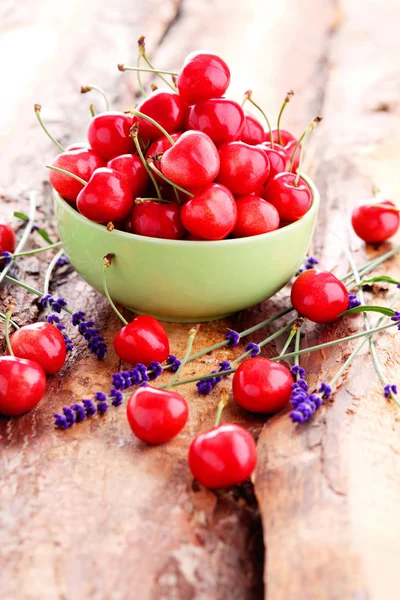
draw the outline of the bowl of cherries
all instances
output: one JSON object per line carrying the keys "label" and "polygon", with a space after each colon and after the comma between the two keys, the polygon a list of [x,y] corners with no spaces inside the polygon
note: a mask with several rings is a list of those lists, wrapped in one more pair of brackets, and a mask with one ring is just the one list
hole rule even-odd
{"label": "bowl of cherries", "polygon": [[[311,240],[319,208],[319,194],[313,182],[300,171],[305,139],[321,118],[315,119],[299,140],[279,127],[272,129],[264,112],[253,100],[251,92],[246,92],[242,105],[224,96],[231,80],[229,68],[219,56],[204,52],[196,52],[189,55],[170,87],[156,88],[133,109],[122,112],[108,110],[93,116],[88,125],[87,142],[73,144],[56,156],[49,166],[60,238],[71,264],[91,286],[103,293],[103,256],[114,254],[107,285],[113,300],[134,311],[173,321],[201,321],[217,319],[256,304],[273,295],[287,283],[302,263]],[[266,120],[265,125],[243,107],[246,103],[259,111]],[[40,106],[35,109],[41,123]],[[284,107],[290,99],[290,93],[285,98]],[[121,71],[130,69],[120,64]]]}

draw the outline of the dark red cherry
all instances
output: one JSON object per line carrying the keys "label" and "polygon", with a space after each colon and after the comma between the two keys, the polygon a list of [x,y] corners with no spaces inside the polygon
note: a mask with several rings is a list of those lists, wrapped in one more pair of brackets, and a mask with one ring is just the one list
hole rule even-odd
{"label": "dark red cherry", "polygon": [[241,407],[249,411],[259,413],[274,413],[280,411],[286,406],[290,399],[293,382],[293,378],[289,369],[284,365],[262,357],[256,357],[245,361],[238,368],[234,376],[232,386],[234,398]]}
{"label": "dark red cherry", "polygon": [[114,347],[117,354],[123,361],[133,364],[140,363],[147,365],[152,361],[161,362],[167,359],[170,352],[168,337],[164,328],[158,320],[150,316],[144,315],[139,315],[121,329],[114,338]]}
{"label": "dark red cherry", "polygon": [[297,143],[297,139],[289,132],[281,129],[280,131],[281,137],[281,143],[279,140],[278,130],[276,130],[278,129],[272,130],[273,139],[274,143],[281,144],[279,145],[285,146],[290,142],[295,141],[293,142]]}
{"label": "dark red cherry", "polygon": [[199,131],[186,131],[171,148],[166,151],[161,160],[161,166],[163,174],[172,181],[186,189],[195,188],[200,188],[212,182],[218,174],[220,166],[220,159],[217,148],[209,136]]}
{"label": "dark red cherry", "polygon": [[[400,216],[398,212],[389,208],[384,208],[384,206],[396,208],[391,201],[385,200],[381,201],[375,200],[375,205],[370,203],[364,204],[355,208],[353,211],[351,220],[353,228],[358,237],[368,243],[383,242],[395,234],[399,227]],[[376,206],[377,203],[382,206]]]}
{"label": "dark red cherry", "polygon": [[200,238],[200,237],[189,233],[189,234],[186,235],[185,239],[188,241],[207,241],[203,239],[205,238]]}
{"label": "dark red cherry", "polygon": [[245,126],[245,118],[243,110],[239,104],[232,100],[224,98],[215,98],[201,101],[188,108],[185,121],[187,129],[199,130],[208,135],[213,141],[218,146],[231,141],[240,139]]}
{"label": "dark red cherry", "polygon": [[244,237],[262,234],[275,230],[279,228],[279,214],[274,206],[257,195],[247,195],[236,198],[237,214],[237,221],[232,233],[234,237]]}
{"label": "dark red cherry", "polygon": [[134,207],[131,218],[131,232],[140,235],[157,238],[177,240],[183,238],[186,232],[181,220],[181,211],[180,206],[176,203],[162,203],[154,201],[146,201]]}
{"label": "dark red cherry", "polygon": [[249,145],[242,142],[230,142],[221,147],[219,151],[221,164],[218,176],[217,181],[229,188],[232,193],[236,195],[245,195],[259,191],[262,186],[268,178],[270,168],[269,161],[266,152],[258,147]]}
{"label": "dark red cherry", "polygon": [[[87,181],[89,180],[95,170],[104,166],[104,160],[90,148],[82,148],[65,152],[56,156],[50,165],[63,169],[72,173]],[[65,199],[71,201],[76,201],[78,195],[83,188],[83,184],[66,174],[60,173],[56,171],[50,170],[49,175],[50,182],[54,189]]]}
{"label": "dark red cherry", "polygon": [[349,298],[348,293],[343,283],[330,272],[311,269],[300,274],[295,281],[292,287],[291,296],[291,300],[294,307],[301,315],[317,323],[328,323],[336,320],[348,307]]}
{"label": "dark red cherry", "polygon": [[242,132],[240,140],[250,145],[255,145],[263,143],[267,139],[266,133],[261,123],[248,111],[244,111],[245,117],[245,126]]}
{"label": "dark red cherry", "polygon": [[265,142],[259,146],[267,153],[270,164],[270,171],[268,179],[269,180],[279,173],[284,172],[288,172],[290,167],[290,159],[285,149],[278,144],[274,143],[274,147],[272,149],[270,142]]}
{"label": "dark red cherry", "polygon": [[91,148],[106,161],[114,157],[124,154],[129,154],[135,152],[135,146],[133,141],[129,136],[133,121],[132,116],[118,111],[111,111],[98,114],[91,119],[88,129],[88,138]]}
{"label": "dark red cherry", "polygon": [[182,208],[181,213],[182,222],[185,228],[192,234],[207,240],[221,240],[228,236],[232,231],[236,223],[237,215],[237,211],[235,199],[229,190],[225,186],[218,184],[210,184],[195,196],[187,201]]}
{"label": "dark red cherry", "polygon": [[276,208],[282,221],[288,221],[292,222],[297,220],[306,214],[310,207],[312,202],[312,194],[307,184],[300,178],[297,185],[293,185],[297,175],[293,173],[280,173],[268,181],[263,195],[264,199],[273,204]]}
{"label": "dark red cherry", "polygon": [[204,486],[212,489],[225,488],[243,483],[252,473],[256,465],[257,459],[256,445],[251,434],[239,425],[228,423],[219,426],[197,436],[190,446],[188,460],[190,469],[195,479]]}
{"label": "dark red cherry", "polygon": [[21,358],[28,359],[39,364],[47,374],[53,374],[58,372],[62,367],[66,359],[66,346],[61,332],[52,324],[45,322],[37,322],[22,327],[14,332],[10,338],[11,347],[15,356]]}
{"label": "dark red cherry", "polygon": [[77,198],[77,207],[80,213],[90,220],[99,223],[106,224],[110,222],[116,222],[124,220],[128,215],[132,209],[133,203],[131,187],[123,174],[108,168],[100,168],[94,172],[86,186],[82,189]]}
{"label": "dark red cherry", "polygon": [[188,406],[186,400],[179,394],[170,390],[164,390],[153,388],[149,386],[144,386],[138,388],[130,397],[127,404],[127,415],[129,423],[134,434],[141,440],[149,444],[160,444],[169,441],[173,438],[182,430],[186,423],[188,418]]}
{"label": "dark red cherry", "polygon": [[[293,140],[289,142],[284,146],[286,152],[291,162],[293,154],[297,143],[297,140]],[[295,156],[293,164],[292,172],[296,173],[296,172],[299,167],[301,151],[302,145],[300,144],[297,149],[295,153]]]}
{"label": "dark red cherry", "polygon": [[0,359],[0,414],[8,416],[15,416],[23,414],[34,408],[42,398],[45,392],[46,386],[46,376],[41,366],[37,363],[32,361],[11,356],[2,356]]}
{"label": "dark red cherry", "polygon": [[177,79],[177,85],[180,96],[189,104],[193,104],[201,100],[220,97],[224,94],[228,87],[230,82],[230,72],[228,67],[224,61],[218,56],[213,54],[201,52],[193,52],[186,57],[183,67]]}
{"label": "dark red cherry", "polygon": [[14,253],[16,246],[16,238],[15,233],[11,226],[4,221],[0,220],[0,253],[5,252]]}
{"label": "dark red cherry", "polygon": [[107,163],[107,167],[124,175],[131,187],[133,198],[140,197],[145,191],[149,181],[149,177],[147,171],[138,155],[134,154],[126,154],[124,155],[118,156],[112,159]]}
{"label": "dark red cherry", "polygon": [[[185,104],[181,97],[171,90],[161,88],[156,90],[146,98],[138,105],[137,110],[147,115],[156,121],[169,133],[174,133],[181,130],[184,122]],[[157,127],[142,117],[137,116],[136,119],[139,125],[139,134],[142,134],[153,140],[159,138],[161,133]]]}
{"label": "dark red cherry", "polygon": [[[170,141],[164,136],[162,136],[152,142],[148,149],[146,153],[146,158],[150,157],[154,157],[158,154],[162,154],[171,147]],[[172,139],[176,142],[180,138],[182,134],[180,133],[171,134]],[[161,162],[154,158],[154,163],[157,169],[161,171]],[[153,173],[155,179],[159,182],[165,182],[157,173]]]}

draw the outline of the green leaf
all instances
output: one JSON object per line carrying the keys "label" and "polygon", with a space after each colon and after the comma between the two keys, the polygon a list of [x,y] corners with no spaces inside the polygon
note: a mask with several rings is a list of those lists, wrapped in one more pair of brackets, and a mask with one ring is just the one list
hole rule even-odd
{"label": "green leaf", "polygon": [[383,275],[381,276],[377,276],[369,279],[365,279],[361,281],[361,285],[378,282],[385,282],[390,283],[395,285],[399,285],[400,281],[396,281],[396,280],[388,276]]}
{"label": "green leaf", "polygon": [[393,309],[386,307],[382,306],[366,305],[361,305],[356,307],[349,309],[340,314],[341,316],[358,313],[365,312],[376,312],[382,314],[386,316],[392,316],[396,313]]}
{"label": "green leaf", "polygon": [[[42,238],[51,245],[53,242],[47,232],[43,229],[39,228],[37,231]],[[29,217],[24,213],[16,211],[14,214],[15,217],[25,221],[29,221]]]}

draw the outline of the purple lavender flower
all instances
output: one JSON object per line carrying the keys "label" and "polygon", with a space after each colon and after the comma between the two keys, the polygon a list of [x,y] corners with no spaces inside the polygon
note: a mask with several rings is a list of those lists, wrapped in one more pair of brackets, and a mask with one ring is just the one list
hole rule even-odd
{"label": "purple lavender flower", "polygon": [[114,407],[117,407],[121,405],[123,401],[123,396],[122,392],[114,388],[110,390],[110,397],[112,398],[112,402],[111,402]]}
{"label": "purple lavender flower", "polygon": [[309,420],[314,413],[322,404],[322,400],[318,395],[314,394],[306,394],[305,393],[306,397],[297,402],[294,410],[289,415],[293,422],[303,423]]}
{"label": "purple lavender flower", "polygon": [[149,365],[149,370],[148,377],[150,380],[154,380],[162,374],[163,370],[162,366],[159,362],[153,361],[151,361]]}
{"label": "purple lavender flower", "polygon": [[386,384],[384,387],[384,394],[385,398],[389,398],[391,395],[392,392],[395,396],[398,392],[397,387],[395,384]]}
{"label": "purple lavender flower", "polygon": [[[78,327],[78,331],[85,339],[88,343],[89,350],[95,354],[99,360],[103,359],[107,351],[107,346],[99,330],[94,325],[94,321],[85,321],[85,313],[82,311],[77,311],[72,316],[72,324]],[[54,303],[52,306],[54,310]]]}
{"label": "purple lavender flower", "polygon": [[321,394],[323,399],[327,399],[331,396],[332,390],[332,388],[327,384],[323,382],[322,382],[319,389],[318,388],[318,393]]}
{"label": "purple lavender flower", "polygon": [[252,342],[249,342],[245,348],[245,352],[251,352],[250,356],[253,358],[260,354],[260,347],[256,344]]}
{"label": "purple lavender flower", "polygon": [[299,269],[297,273],[295,274],[298,275],[302,273],[302,272],[306,270],[313,269],[319,262],[315,257],[309,256],[310,257],[306,257],[304,264]]}
{"label": "purple lavender flower", "polygon": [[97,406],[97,410],[100,415],[101,415],[105,414],[109,407],[109,405],[107,401],[102,401],[104,402],[98,402]]}
{"label": "purple lavender flower", "polygon": [[239,343],[240,338],[240,334],[232,329],[228,329],[225,338],[229,341],[229,345],[233,348],[237,346]]}
{"label": "purple lavender flower", "polygon": [[61,429],[68,429],[69,427],[68,421],[67,420],[65,416],[60,414],[55,413],[54,415],[55,421],[55,427]]}
{"label": "purple lavender flower", "polygon": [[293,376],[294,377],[300,376],[299,377],[304,379],[304,378],[306,375],[306,370],[298,365],[294,365],[291,369],[291,372]]}
{"label": "purple lavender flower", "polygon": [[11,263],[12,259],[12,255],[11,253],[7,251],[4,251],[0,253],[0,266],[3,266],[8,264]]}
{"label": "purple lavender flower", "polygon": [[349,300],[347,310],[357,307],[361,305],[361,302],[360,302],[355,294],[349,293]]}
{"label": "purple lavender flower", "polygon": [[[223,378],[227,376],[227,375],[223,376],[219,376],[211,377],[198,381],[196,384],[198,391],[201,395],[208,395],[214,388]],[[228,361],[223,361],[219,363],[219,367],[220,367],[218,371],[212,371],[212,374],[225,371],[230,369],[232,367]]]}
{"label": "purple lavender flower", "polygon": [[391,320],[397,323],[397,329],[400,330],[400,312],[396,310],[394,316],[391,317]]}
{"label": "purple lavender flower", "polygon": [[81,404],[77,403],[76,403],[71,406],[71,409],[75,411],[75,417],[76,423],[78,423],[82,421],[86,418],[86,413],[84,408]]}
{"label": "purple lavender flower", "polygon": [[328,398],[331,392],[331,387],[322,382],[319,391],[322,396],[308,393],[308,385],[303,377],[306,375],[306,370],[296,365],[290,369],[294,377],[301,376],[295,383],[292,384],[292,391],[290,399],[290,402],[294,410],[291,411],[289,415],[293,422],[303,423],[309,419],[322,404],[322,398]]}
{"label": "purple lavender flower", "polygon": [[75,413],[73,409],[69,407],[63,407],[62,411],[67,421],[68,425],[68,427],[70,427],[76,422],[76,418]]}
{"label": "purple lavender flower", "polygon": [[94,401],[89,399],[83,399],[82,402],[83,405],[87,416],[90,417],[97,413],[97,407]]}
{"label": "purple lavender flower", "polygon": [[50,313],[47,317],[47,321],[52,324],[56,326],[61,332],[63,336],[66,347],[67,352],[72,351],[74,346],[72,341],[64,330],[65,330],[65,326],[60,322],[60,318],[54,313]]}
{"label": "purple lavender flower", "polygon": [[56,265],[59,266],[63,266],[69,264],[69,260],[67,256],[65,255],[61,255],[56,262]]}
{"label": "purple lavender flower", "polygon": [[170,370],[170,371],[174,373],[175,372],[178,370],[181,363],[181,361],[174,355],[169,355],[166,361],[167,366],[168,365],[171,365]]}

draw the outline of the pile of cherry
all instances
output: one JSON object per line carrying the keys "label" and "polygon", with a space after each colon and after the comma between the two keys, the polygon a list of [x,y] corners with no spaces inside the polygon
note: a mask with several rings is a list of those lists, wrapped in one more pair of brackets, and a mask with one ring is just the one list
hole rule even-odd
{"label": "pile of cherry", "polygon": [[[88,143],[73,144],[51,162],[50,183],[62,197],[75,205],[79,212],[90,220],[141,235],[168,239],[209,240],[251,236],[270,232],[299,219],[309,210],[312,200],[310,189],[297,173],[302,146],[291,133],[278,129],[266,131],[260,121],[234,101],[223,96],[230,83],[229,67],[219,56],[205,53],[192,53],[187,57],[176,81],[177,90],[158,88],[142,100],[136,109],[126,112],[107,111],[93,116],[88,127]],[[251,92],[246,92],[246,100],[252,104]]]}

